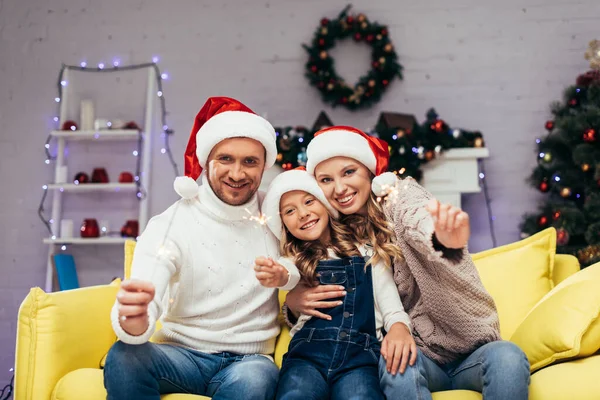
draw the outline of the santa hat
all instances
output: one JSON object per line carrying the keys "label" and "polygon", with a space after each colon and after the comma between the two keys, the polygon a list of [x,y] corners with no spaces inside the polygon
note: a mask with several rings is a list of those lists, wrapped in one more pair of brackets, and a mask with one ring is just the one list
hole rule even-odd
{"label": "santa hat", "polygon": [[334,157],[341,156],[355,159],[367,167],[375,176],[372,182],[372,190],[378,196],[382,196],[388,193],[389,188],[393,187],[397,179],[396,175],[387,171],[389,160],[388,144],[384,140],[370,136],[358,129],[346,126],[334,126],[317,131],[307,147],[307,171],[313,176],[317,164]]}
{"label": "santa hat", "polygon": [[295,169],[283,172],[276,176],[270,184],[262,205],[262,212],[267,218],[267,225],[274,235],[281,240],[283,239],[283,223],[279,211],[281,198],[285,193],[297,190],[304,191],[313,195],[325,206],[332,217],[337,219],[339,215],[337,211],[330,204],[313,176],[307,173],[303,166]]}
{"label": "santa hat", "polygon": [[266,151],[265,169],[270,168],[275,162],[277,154],[275,130],[269,122],[256,114],[249,108],[237,100],[226,97],[210,97],[196,116],[184,157],[184,176],[176,177],[174,184],[174,190],[183,198],[189,199],[198,195],[198,186],[196,182],[206,164],[209,155],[214,146],[226,139],[238,137],[244,137],[253,139],[261,143]]}

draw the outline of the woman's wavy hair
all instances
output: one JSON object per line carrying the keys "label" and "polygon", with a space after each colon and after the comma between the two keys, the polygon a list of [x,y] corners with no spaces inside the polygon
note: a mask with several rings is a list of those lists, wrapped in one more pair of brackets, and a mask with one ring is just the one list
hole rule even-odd
{"label": "woman's wavy hair", "polygon": [[309,286],[316,286],[316,269],[320,261],[329,259],[328,250],[332,250],[338,257],[361,256],[360,252],[356,246],[357,239],[353,235],[351,228],[337,221],[329,214],[330,243],[325,244],[318,240],[314,241],[306,241],[300,240],[293,236],[285,226],[283,226],[284,233],[283,239],[280,243],[280,251],[282,256],[293,259],[301,274],[302,281]]}
{"label": "woman's wavy hair", "polygon": [[371,191],[367,203],[367,215],[354,214],[348,215],[344,215],[340,218],[340,222],[350,228],[357,242],[362,245],[370,245],[373,249],[373,255],[368,262],[374,265],[381,262],[387,267],[391,267],[395,261],[403,259],[402,251],[395,241],[395,235],[392,224],[387,221],[382,205],[385,199],[379,199]]}

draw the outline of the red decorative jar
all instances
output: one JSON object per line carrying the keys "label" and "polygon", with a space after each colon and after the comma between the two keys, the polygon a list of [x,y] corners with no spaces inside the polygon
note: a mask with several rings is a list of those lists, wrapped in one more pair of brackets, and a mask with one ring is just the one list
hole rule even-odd
{"label": "red decorative jar", "polygon": [[81,237],[84,238],[95,238],[99,237],[100,233],[98,223],[96,219],[85,219],[80,229],[81,231]]}
{"label": "red decorative jar", "polygon": [[105,169],[103,168],[95,168],[93,171],[91,179],[92,183],[109,183],[109,180],[108,175]]}

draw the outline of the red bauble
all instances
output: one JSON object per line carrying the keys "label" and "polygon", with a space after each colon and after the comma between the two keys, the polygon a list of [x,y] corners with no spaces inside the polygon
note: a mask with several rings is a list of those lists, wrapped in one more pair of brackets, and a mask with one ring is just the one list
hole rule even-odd
{"label": "red bauble", "polygon": [[354,17],[352,16],[348,16],[346,19],[346,20],[348,24],[352,24],[354,21]]}
{"label": "red bauble", "polygon": [[561,212],[559,211],[555,211],[552,216],[554,221],[555,221],[559,219],[561,215]]}
{"label": "red bauble", "polygon": [[86,173],[82,172],[80,172],[76,174],[74,178],[74,183],[79,184],[88,183],[89,181],[89,177]]}
{"label": "red bauble", "polygon": [[119,183],[133,183],[134,181],[134,179],[133,174],[132,174],[128,172],[121,172],[119,176]]}
{"label": "red bauble", "polygon": [[444,126],[445,124],[443,120],[439,120],[439,119],[430,125],[430,127],[431,129],[438,133],[440,133],[444,131]]}
{"label": "red bauble", "polygon": [[324,26],[328,25],[329,21],[327,18],[322,18],[320,22],[322,26]]}
{"label": "red bauble", "polygon": [[382,28],[381,34],[382,36],[386,36],[388,34],[388,30],[384,28],[383,30]]}
{"label": "red bauble", "polygon": [[325,44],[325,40],[321,38],[318,42],[319,46],[324,46]]}
{"label": "red bauble", "polygon": [[578,100],[574,98],[568,101],[570,102],[568,104],[572,107],[573,107],[577,106],[578,102]]}
{"label": "red bauble", "polygon": [[99,227],[96,219],[85,219],[80,229],[80,234],[82,238],[95,238],[99,237],[100,231],[99,232]]}
{"label": "red bauble", "polygon": [[128,220],[125,225],[121,228],[121,236],[124,237],[132,237],[134,238],[138,236],[139,230],[139,224],[137,220]]}
{"label": "red bauble", "polygon": [[379,66],[379,62],[375,61],[373,61],[372,64],[373,68],[378,68]]}
{"label": "red bauble", "polygon": [[346,104],[348,102],[348,98],[346,97],[344,97],[340,100],[342,100],[342,103]]}
{"label": "red bauble", "polygon": [[548,222],[548,218],[545,216],[540,216],[538,219],[538,225],[541,227],[545,227]]}
{"label": "red bauble", "polygon": [[552,131],[554,128],[554,122],[550,120],[545,123],[545,127],[548,131]]}
{"label": "red bauble", "polygon": [[542,181],[539,186],[540,191],[544,192],[548,192],[549,188],[549,184],[545,181]]}
{"label": "red bauble", "polygon": [[583,135],[583,140],[589,143],[594,142],[596,141],[597,135],[596,131],[595,130],[590,128],[585,131]]}
{"label": "red bauble", "polygon": [[325,83],[321,81],[317,83],[318,88],[322,88],[321,89],[325,87]]}
{"label": "red bauble", "polygon": [[78,129],[77,123],[71,120],[68,120],[63,123],[61,129],[67,131],[69,130],[74,131]]}
{"label": "red bauble", "polygon": [[360,41],[362,39],[362,35],[360,33],[356,33],[354,36],[354,40],[356,41]]}
{"label": "red bauble", "polygon": [[292,164],[288,162],[289,163],[286,163],[282,164],[282,168],[285,170],[289,170],[292,169]]}
{"label": "red bauble", "polygon": [[384,79],[383,81],[382,79],[382,84],[383,86],[387,86],[389,83],[389,81]]}
{"label": "red bauble", "polygon": [[564,246],[568,244],[570,238],[568,232],[563,228],[561,228],[557,230],[557,244],[561,246]]}
{"label": "red bauble", "polygon": [[373,41],[374,39],[374,35],[372,34],[368,34],[366,38],[367,42],[369,42],[369,43]]}
{"label": "red bauble", "polygon": [[314,73],[316,73],[318,70],[317,66],[314,65],[310,67],[311,71]]}

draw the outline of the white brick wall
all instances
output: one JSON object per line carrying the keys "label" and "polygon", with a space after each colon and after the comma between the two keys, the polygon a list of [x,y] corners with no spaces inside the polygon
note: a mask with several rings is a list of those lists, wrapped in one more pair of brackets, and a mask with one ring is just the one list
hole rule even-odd
{"label": "white brick wall", "polygon": [[[138,0],[134,1],[0,0],[0,184],[0,218],[3,228],[0,241],[0,386],[8,379],[14,356],[14,342],[17,308],[31,286],[43,285],[46,249],[40,242],[46,231],[35,215],[42,186],[52,178],[52,170],[44,164],[43,143],[55,112],[56,77],[61,63],[110,61],[118,56],[124,64],[147,61],[155,54],[161,56],[161,67],[173,77],[165,86],[170,114],[169,121],[176,131],[172,146],[179,162],[195,114],[208,95],[229,95],[243,100],[258,113],[266,113],[274,124],[311,124],[321,109],[325,109],[335,122],[370,128],[381,110],[415,113],[420,120],[431,105],[453,126],[482,130],[492,154],[486,166],[500,244],[518,240],[517,226],[523,211],[533,209],[537,194],[526,186],[523,180],[535,164],[534,138],[543,134],[549,102],[558,98],[565,86],[588,67],[582,55],[589,40],[598,35],[600,8],[597,1],[525,0],[427,0],[419,2],[391,0],[355,1],[355,9],[382,23],[387,23],[405,69],[405,80],[394,82],[378,107],[357,113],[326,107],[303,77],[305,55],[300,43],[308,41],[322,16],[335,17],[347,1],[234,1],[182,0],[175,2]],[[74,250],[82,286],[106,282],[121,271],[121,249],[89,248]],[[151,214],[159,213],[176,198],[171,189],[173,175],[166,159],[157,153],[153,179]],[[135,77],[126,76],[112,102],[104,102],[103,111],[113,116],[125,109],[141,123],[141,112],[138,106],[140,89]],[[473,220],[472,251],[491,247],[482,194],[462,199]],[[340,70],[349,80],[360,75],[368,67],[368,52],[350,44],[339,46],[334,52]],[[91,150],[76,168],[90,171],[98,162],[113,167],[113,180],[120,169],[127,167],[129,148],[123,148],[124,155],[110,159]],[[78,198],[69,202],[76,217],[89,215]],[[86,205],[104,211],[102,201],[83,197]],[[87,90],[92,94],[107,86],[95,80]],[[117,79],[110,76],[111,89]]]}

